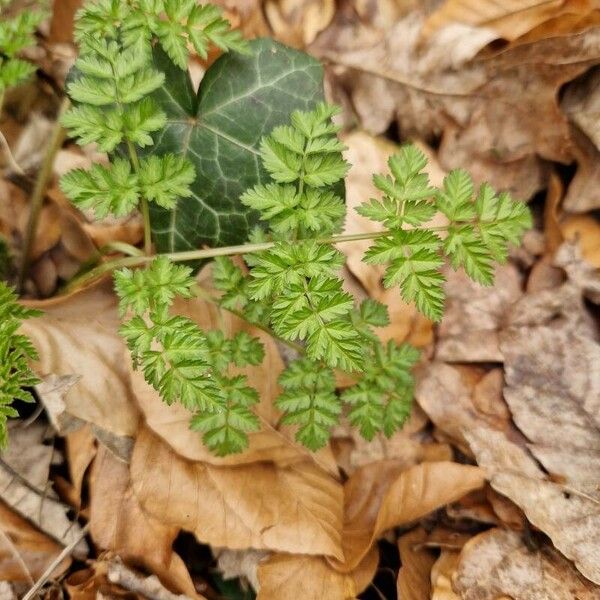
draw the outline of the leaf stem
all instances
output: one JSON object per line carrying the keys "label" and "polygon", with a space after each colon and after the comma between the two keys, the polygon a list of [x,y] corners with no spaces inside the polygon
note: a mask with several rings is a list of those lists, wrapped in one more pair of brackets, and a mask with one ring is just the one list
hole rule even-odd
{"label": "leaf stem", "polygon": [[[161,254],[174,262],[183,262],[207,259],[219,256],[230,256],[257,253],[273,248],[277,242],[263,242],[258,243],[205,249]],[[63,293],[70,293],[92,282],[105,274],[119,268],[140,266],[151,262],[157,256],[146,255],[142,256],[130,256],[103,263],[91,270],[71,280],[63,289]],[[345,234],[314,240],[319,243],[332,244],[345,243],[355,241],[376,239],[389,234],[389,229],[384,231],[355,234]]]}
{"label": "leaf stem", "polygon": [[23,246],[18,281],[18,289],[22,291],[30,264],[32,247],[36,234],[47,185],[51,177],[55,158],[64,141],[66,133],[61,123],[61,117],[70,105],[70,100],[66,96],[61,104],[56,122],[51,133],[42,164],[36,178],[33,191],[30,200],[30,211]]}

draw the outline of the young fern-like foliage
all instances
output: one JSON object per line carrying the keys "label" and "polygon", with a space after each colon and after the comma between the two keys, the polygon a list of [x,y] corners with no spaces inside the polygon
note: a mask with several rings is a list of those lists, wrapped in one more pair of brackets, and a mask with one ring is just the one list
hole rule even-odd
{"label": "young fern-like foliage", "polygon": [[19,416],[12,404],[15,398],[25,402],[33,402],[34,398],[28,389],[39,382],[29,366],[29,361],[37,359],[37,353],[30,340],[24,335],[17,333],[23,320],[40,315],[38,311],[26,308],[18,304],[16,294],[4,283],[0,281],[0,448],[5,448],[8,440],[7,429],[7,418]]}
{"label": "young fern-like foliage", "polygon": [[257,392],[248,386],[245,376],[230,377],[226,372],[231,365],[241,367],[262,363],[264,351],[261,342],[242,331],[229,340],[219,331],[203,332],[190,318],[171,314],[169,310],[175,298],[191,298],[195,282],[188,267],[175,265],[164,257],[157,257],[147,269],[133,271],[125,269],[115,273],[115,288],[119,297],[121,315],[130,317],[122,325],[121,332],[131,352],[135,366],[142,370],[146,380],[159,392],[165,403],[179,402],[194,414],[191,421],[192,428],[203,432],[206,445],[218,455],[241,451],[248,445],[247,433],[259,429],[259,420],[248,408],[259,401]]}
{"label": "young fern-like foliage", "polygon": [[[179,198],[187,198],[191,193],[189,187],[195,178],[195,170],[188,158],[171,154],[155,155],[147,151],[141,157],[139,150],[153,145],[153,135],[165,126],[166,116],[151,95],[164,84],[165,75],[153,65],[153,44],[158,43],[179,68],[186,70],[189,56],[188,43],[201,55],[205,56],[211,44],[225,50],[245,51],[245,43],[238,32],[231,31],[228,22],[221,17],[219,9],[211,5],[200,6],[193,0],[100,0],[86,3],[78,14],[75,37],[80,47],[80,55],[66,90],[75,104],[63,117],[65,128],[83,144],[95,143],[111,157],[109,166],[95,165],[89,170],[78,169],[68,172],[61,180],[61,186],[66,195],[80,208],[93,210],[99,219],[110,214],[125,216],[140,206],[146,220],[147,236],[149,232],[148,202],[171,210]],[[151,250],[148,236],[145,250]]]}
{"label": "young fern-like foliage", "polygon": [[[379,433],[389,436],[402,427],[410,412],[414,385],[411,370],[419,356],[415,348],[392,341],[382,344],[374,329],[388,324],[387,308],[372,299],[358,305],[344,287],[340,272],[345,260],[337,244],[354,237],[341,234],[346,212],[343,191],[348,166],[333,118],[338,110],[322,102],[309,112],[293,111],[289,124],[276,127],[260,143],[260,161],[271,179],[247,190],[239,200],[261,220],[246,245],[151,257],[149,202],[171,211],[180,199],[190,196],[196,173],[189,159],[176,155],[152,153],[153,141],[165,125],[167,118],[152,96],[166,78],[153,61],[154,48],[159,45],[178,69],[187,67],[189,47],[205,57],[209,44],[244,52],[245,44],[214,7],[189,0],[100,0],[86,4],[79,14],[76,37],[82,51],[67,89],[75,103],[63,123],[83,143],[95,142],[109,154],[109,165],[71,171],[61,179],[62,188],[78,207],[95,211],[97,216],[126,215],[139,207],[144,217],[146,257],[132,257],[124,264],[145,267],[116,271],[115,283],[124,322],[120,330],[132,354],[133,363],[168,404],[178,402],[192,412],[190,427],[202,433],[205,444],[218,455],[242,451],[249,445],[248,435],[261,427],[253,408],[259,395],[233,367],[259,366],[264,356],[260,341],[243,332],[229,339],[221,331],[203,331],[189,318],[173,313],[173,300],[191,298],[197,290],[191,269],[174,262],[215,257],[212,273],[220,307],[242,317],[291,347],[298,353],[279,377],[282,392],[274,403],[282,412],[281,423],[295,427],[297,440],[314,451],[327,444],[332,430],[344,414],[367,440]],[[444,298],[442,268],[447,261],[484,285],[492,283],[494,262],[506,260],[508,244],[516,242],[531,222],[527,208],[483,184],[476,194],[466,171],[452,171],[438,190],[429,183],[424,154],[409,144],[389,160],[390,175],[376,175],[373,180],[383,197],[364,202],[358,211],[381,225],[381,231],[360,237],[374,240],[365,257],[366,262],[386,265],[384,285],[399,285],[401,295],[434,321],[442,318]],[[346,372],[355,383],[341,392],[336,388],[336,370]],[[439,212],[448,225],[428,230],[427,224]],[[243,255],[237,264],[228,255]]]}
{"label": "young fern-like foliage", "polygon": [[0,0],[0,100],[6,90],[27,80],[35,71],[36,67],[31,63],[21,57],[21,53],[26,49],[35,44],[34,32],[44,17],[44,11],[23,10],[12,16],[3,14],[12,2],[8,0]]}
{"label": "young fern-like foliage", "polygon": [[[424,171],[427,161],[423,153],[413,146],[404,146],[398,154],[389,159],[390,176],[375,175],[373,180],[376,187],[383,192],[383,198],[371,200],[357,208],[360,214],[383,225],[386,229],[385,234],[377,239],[366,253],[365,262],[387,265],[384,281],[385,286],[399,285],[403,298],[408,302],[414,301],[421,312],[436,322],[442,318],[444,301],[442,266],[448,258],[454,268],[463,267],[470,278],[484,285],[492,285],[494,261],[503,262],[507,260],[509,244],[518,242],[524,231],[531,227],[531,216],[525,204],[513,201],[507,193],[497,195],[487,183],[479,188],[475,199],[473,182],[469,174],[461,169],[450,172],[445,178],[441,189],[432,188]],[[428,230],[425,224],[438,212],[442,213],[449,223],[439,231]],[[445,233],[445,239],[437,233]]]}

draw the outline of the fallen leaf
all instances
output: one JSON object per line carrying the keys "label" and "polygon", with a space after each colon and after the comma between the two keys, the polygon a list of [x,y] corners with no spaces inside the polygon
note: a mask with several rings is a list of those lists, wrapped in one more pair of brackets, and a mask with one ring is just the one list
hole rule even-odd
{"label": "fallen leaf", "polygon": [[423,463],[405,470],[396,461],[381,461],[361,468],[349,479],[344,488],[345,519],[343,536],[344,562],[332,561],[333,566],[342,572],[348,572],[356,568],[378,538],[388,529],[413,523],[433,511],[457,500],[472,490],[482,487],[484,480],[482,471],[476,467],[450,462],[437,462]]}
{"label": "fallen leaf", "polygon": [[499,432],[480,428],[465,433],[479,464],[484,468],[493,488],[513,501],[522,509],[530,522],[548,535],[556,547],[563,555],[572,560],[579,571],[592,582],[600,584],[600,545],[598,532],[600,528],[600,500],[570,485],[559,484],[548,480],[528,453],[508,440]]}
{"label": "fallen leaf", "polygon": [[484,287],[472,282],[464,273],[446,269],[447,282],[445,287],[447,296],[445,312],[438,331],[439,339],[435,353],[436,359],[448,362],[502,362],[503,358],[499,345],[499,332],[504,324],[509,309],[521,296],[521,276],[515,266],[510,263],[496,268],[494,287]]}
{"label": "fallen leaf", "polygon": [[454,591],[452,585],[452,579],[457,567],[460,553],[455,551],[446,550],[442,550],[440,556],[432,567],[431,576],[432,591],[431,600],[462,600]]}
{"label": "fallen leaf", "polygon": [[41,317],[29,320],[23,326],[21,331],[30,337],[41,358],[34,366],[37,375],[80,376],[64,396],[65,412],[69,415],[90,423],[120,436],[131,436],[137,431],[138,413],[130,384],[126,358],[127,352],[124,342],[117,332],[119,325],[116,299],[108,281],[65,297],[59,297],[46,301],[28,303],[44,312]]}
{"label": "fallen leaf", "polygon": [[572,215],[563,221],[561,225],[561,230],[565,240],[578,243],[583,259],[595,267],[600,269],[600,222],[591,215]]}
{"label": "fallen leaf", "polygon": [[[313,52],[335,65],[336,75],[363,125],[375,133],[384,133],[395,121],[403,137],[435,138],[442,134],[438,160],[445,169],[467,167],[477,182],[487,181],[495,188],[509,190],[515,197],[527,200],[546,185],[549,171],[546,159],[568,164],[575,158],[576,144],[572,139],[569,122],[558,103],[558,89],[583,73],[598,60],[600,47],[597,27],[583,31],[566,31],[559,35],[477,56],[481,49],[499,36],[490,28],[454,23],[441,28],[424,43],[421,35],[423,25],[435,5],[421,3],[380,35],[361,35],[361,23],[356,15],[344,13],[312,45]],[[373,115],[381,117],[373,124]]]}
{"label": "fallen leaf", "polygon": [[596,304],[600,304],[600,272],[592,265],[582,258],[581,250],[578,244],[568,243],[562,245],[558,250],[554,258],[555,265],[564,269],[570,281],[577,290],[587,299]]}
{"label": "fallen leaf", "polygon": [[97,452],[96,439],[89,425],[85,425],[79,429],[70,433],[65,436],[65,449],[70,478],[69,499],[76,507],[81,508],[81,500],[84,477]]}
{"label": "fallen leaf", "polygon": [[289,45],[297,47],[302,47],[311,43],[320,32],[328,26],[334,15],[335,9],[335,0],[267,0],[264,4],[263,10],[267,20],[276,38]]}
{"label": "fallen leaf", "polygon": [[406,600],[429,600],[431,595],[431,589],[430,576],[433,565],[436,561],[434,555],[421,545],[428,537],[427,532],[422,528],[417,528],[400,537],[398,544],[401,562],[401,567],[398,574],[397,585],[397,594],[399,599]]}
{"label": "fallen leaf", "polygon": [[593,3],[570,0],[548,0],[541,2],[537,0],[506,0],[501,3],[490,0],[446,0],[428,19],[424,27],[424,35],[428,35],[447,24],[458,22],[491,29],[496,32],[499,37],[512,41],[524,35],[545,22],[562,16],[575,14],[584,15],[591,11]]}
{"label": "fallen leaf", "polygon": [[516,598],[520,600],[588,600],[597,599],[600,595],[600,588],[593,585],[582,577],[567,560],[547,544],[542,544],[536,552],[526,546],[518,533],[499,529],[492,529],[474,537],[464,547],[460,555],[458,567],[453,579],[454,587],[463,600],[496,600],[501,597]]}
{"label": "fallen leaf", "polygon": [[342,486],[310,460],[296,463],[285,468],[266,462],[228,467],[220,467],[200,462],[189,461],[179,456],[157,436],[145,428],[141,428],[136,441],[131,466],[133,488],[144,510],[162,522],[193,532],[200,542],[233,549],[253,548],[296,553],[327,555],[341,559],[342,501]]}
{"label": "fallen leaf", "polygon": [[486,374],[480,369],[468,366],[458,367],[435,361],[417,371],[417,383],[415,393],[416,400],[436,426],[441,431],[455,444],[468,453],[468,448],[462,432],[478,425],[483,425],[503,431],[511,431],[510,415],[502,395],[502,371],[496,368]]}
{"label": "fallen leaf", "polygon": [[353,600],[372,580],[378,564],[378,553],[376,549],[372,549],[365,557],[354,571],[347,573],[341,573],[335,570],[322,558],[311,556],[300,556],[280,554],[275,554],[260,564],[258,573],[260,586],[257,600],[280,600],[283,594],[286,598],[301,598],[305,600]]}
{"label": "fallen leaf", "polygon": [[[56,559],[62,550],[62,546],[33,526],[30,522],[8,508],[4,503],[0,502],[0,563],[0,581],[27,582],[31,585],[38,579],[54,559]],[[70,557],[65,557],[52,573],[52,577],[57,577],[64,573],[71,563]]]}
{"label": "fallen leaf", "polygon": [[172,545],[179,532],[178,527],[166,524],[145,514],[134,494],[130,482],[128,465],[117,458],[108,450],[101,446],[93,465],[90,480],[90,520],[91,534],[95,544],[101,548],[113,551],[126,561],[135,566],[141,566],[158,575],[163,583],[179,593],[184,593],[193,598],[202,598],[196,592],[190,576],[183,561],[172,549]]}
{"label": "fallen leaf", "polygon": [[[528,446],[532,453],[555,478],[573,485],[579,490],[595,494],[600,480],[600,345],[591,337],[593,330],[575,329],[568,322],[560,319],[554,313],[547,323],[513,326],[503,332],[501,348],[505,359],[505,381],[504,396],[517,426],[531,442]],[[577,310],[566,305],[565,310]]]}
{"label": "fallen leaf", "polygon": [[79,539],[73,553],[78,559],[87,556],[88,548],[81,535],[81,528],[77,521],[72,521],[68,516],[69,506],[59,501],[49,482],[49,471],[54,451],[53,446],[42,444],[46,427],[42,425],[32,425],[28,427],[17,426],[11,426],[11,443],[7,451],[3,453],[0,459],[0,498],[6,505],[38,528],[57,543],[66,546]]}

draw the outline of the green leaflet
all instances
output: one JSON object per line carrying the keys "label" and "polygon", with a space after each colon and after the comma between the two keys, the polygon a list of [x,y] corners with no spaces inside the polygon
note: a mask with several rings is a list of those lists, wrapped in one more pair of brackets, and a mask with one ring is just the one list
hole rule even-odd
{"label": "green leaflet", "polygon": [[311,109],[323,97],[321,65],[310,56],[269,39],[257,39],[249,43],[250,55],[229,53],[219,58],[208,70],[195,94],[188,73],[174,66],[162,51],[155,50],[154,65],[166,75],[165,85],[153,95],[167,117],[166,127],[156,136],[156,145],[147,149],[152,153],[162,154],[171,152],[189,157],[195,168],[197,177],[191,186],[192,196],[178,200],[173,211],[151,205],[153,236],[159,252],[183,251],[207,245],[212,247],[241,243],[247,240],[250,229],[258,220],[257,213],[243,206],[238,199],[246,189],[270,180],[260,161],[260,140],[276,126],[288,122],[290,111]]}
{"label": "green leaflet", "polygon": [[15,398],[25,402],[34,402],[33,396],[26,388],[32,387],[39,382],[29,365],[29,361],[37,359],[37,352],[28,337],[18,333],[22,321],[40,315],[38,311],[25,308],[18,303],[16,294],[4,283],[0,281],[0,448],[5,448],[7,444],[7,418],[19,416],[12,404]]}

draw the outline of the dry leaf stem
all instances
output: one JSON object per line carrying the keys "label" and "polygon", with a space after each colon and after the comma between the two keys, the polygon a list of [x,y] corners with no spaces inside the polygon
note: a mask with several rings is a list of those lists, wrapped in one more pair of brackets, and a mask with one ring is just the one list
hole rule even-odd
{"label": "dry leaf stem", "polygon": [[66,98],[62,101],[57,120],[51,133],[51,136],[45,154],[43,162],[36,178],[34,187],[30,201],[30,212],[23,246],[21,263],[19,272],[18,287],[22,291],[29,267],[31,258],[31,251],[37,230],[40,213],[42,208],[45,195],[46,187],[51,176],[56,155],[62,146],[66,133],[60,122],[61,117],[70,105],[70,99]]}

